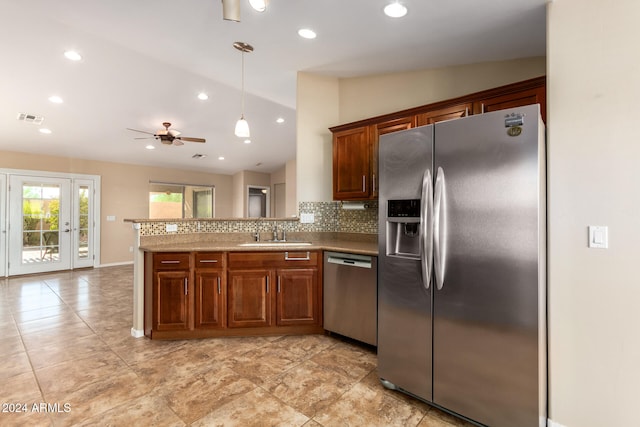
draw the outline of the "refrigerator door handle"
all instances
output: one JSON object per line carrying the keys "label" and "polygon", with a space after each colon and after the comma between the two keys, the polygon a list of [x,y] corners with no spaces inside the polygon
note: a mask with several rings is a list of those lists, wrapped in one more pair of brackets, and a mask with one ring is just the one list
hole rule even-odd
{"label": "refrigerator door handle", "polygon": [[420,237],[420,250],[421,258],[422,280],[424,288],[428,290],[430,286],[432,268],[433,250],[433,182],[430,168],[423,175],[421,200]]}
{"label": "refrigerator door handle", "polygon": [[446,209],[446,196],[445,175],[442,167],[438,167],[436,178],[434,200],[433,230],[434,242],[434,265],[436,286],[439,291],[443,288],[446,263],[446,254],[447,250],[446,245],[447,238]]}

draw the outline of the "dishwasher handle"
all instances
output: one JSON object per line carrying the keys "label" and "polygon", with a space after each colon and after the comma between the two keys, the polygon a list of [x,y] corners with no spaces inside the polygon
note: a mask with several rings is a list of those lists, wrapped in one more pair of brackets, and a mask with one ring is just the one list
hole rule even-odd
{"label": "dishwasher handle", "polygon": [[327,259],[328,263],[339,265],[356,267],[372,269],[372,264],[371,257],[365,257],[357,258],[333,256],[329,256]]}

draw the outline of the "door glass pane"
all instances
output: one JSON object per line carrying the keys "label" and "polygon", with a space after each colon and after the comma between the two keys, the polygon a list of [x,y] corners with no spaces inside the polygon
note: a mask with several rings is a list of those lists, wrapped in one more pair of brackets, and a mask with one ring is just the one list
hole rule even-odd
{"label": "door glass pane", "polygon": [[89,186],[85,185],[80,185],[78,189],[79,216],[78,217],[78,237],[77,254],[78,258],[83,259],[88,258],[89,252]]}
{"label": "door glass pane", "polygon": [[23,225],[22,263],[30,263],[53,262],[59,260],[59,222],[60,200],[60,186],[56,184],[25,183],[22,187]]}

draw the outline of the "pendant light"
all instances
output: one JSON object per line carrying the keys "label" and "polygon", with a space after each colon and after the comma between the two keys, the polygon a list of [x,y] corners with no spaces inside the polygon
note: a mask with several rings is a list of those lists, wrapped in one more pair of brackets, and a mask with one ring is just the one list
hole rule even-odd
{"label": "pendant light", "polygon": [[234,42],[233,47],[242,52],[242,106],[241,117],[237,122],[235,128],[235,135],[242,138],[246,138],[250,137],[250,132],[248,123],[244,117],[244,53],[250,53],[255,49],[250,45],[243,42]]}

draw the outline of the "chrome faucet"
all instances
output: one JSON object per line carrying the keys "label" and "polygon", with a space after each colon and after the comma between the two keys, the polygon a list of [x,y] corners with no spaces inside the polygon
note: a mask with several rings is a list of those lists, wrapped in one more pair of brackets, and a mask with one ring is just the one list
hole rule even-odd
{"label": "chrome faucet", "polygon": [[258,228],[257,228],[255,233],[252,235],[255,240],[255,242],[259,242],[260,240],[260,233]]}
{"label": "chrome faucet", "polygon": [[278,241],[278,233],[277,224],[275,224],[273,230],[273,235],[272,240],[274,241]]}

